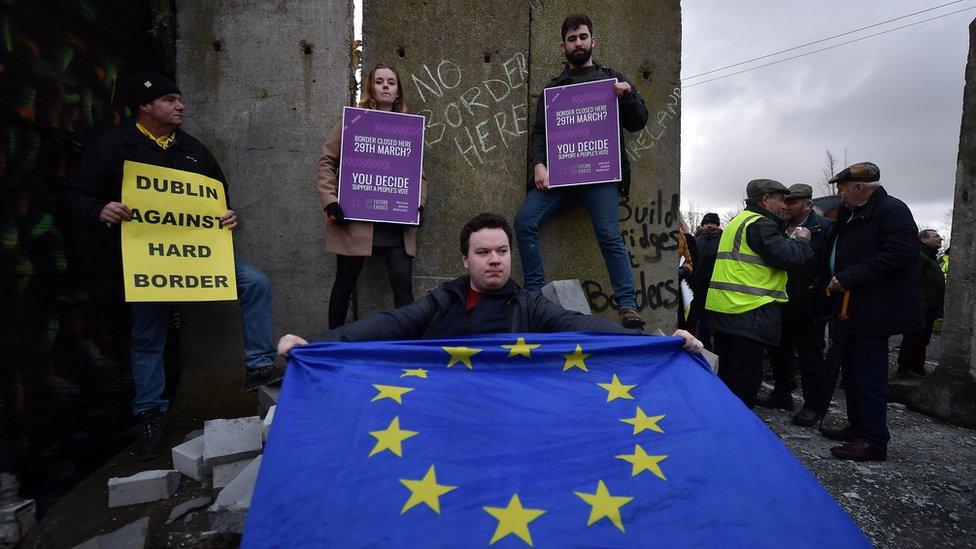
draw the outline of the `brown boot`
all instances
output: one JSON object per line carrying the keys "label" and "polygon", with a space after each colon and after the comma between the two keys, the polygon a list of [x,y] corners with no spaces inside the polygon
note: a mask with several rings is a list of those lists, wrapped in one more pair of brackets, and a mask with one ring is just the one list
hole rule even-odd
{"label": "brown boot", "polygon": [[645,322],[635,309],[631,307],[621,307],[618,312],[619,313],[620,323],[624,328],[633,329],[643,329]]}
{"label": "brown boot", "polygon": [[831,453],[836,457],[840,459],[856,461],[885,461],[887,457],[886,450],[875,447],[860,439],[856,439],[844,445],[830,448]]}

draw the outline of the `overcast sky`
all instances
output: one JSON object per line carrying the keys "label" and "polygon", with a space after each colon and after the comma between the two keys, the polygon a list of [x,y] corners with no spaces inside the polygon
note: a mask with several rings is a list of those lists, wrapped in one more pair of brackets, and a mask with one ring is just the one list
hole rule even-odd
{"label": "overcast sky", "polygon": [[[767,176],[789,185],[800,181],[813,185],[816,196],[823,194],[821,172],[826,149],[830,149],[843,165],[845,146],[849,163],[871,160],[880,166],[885,189],[908,204],[920,225],[941,228],[952,202],[961,115],[969,23],[976,15],[974,9],[819,53],[682,90],[682,202],[698,202],[700,210],[722,212],[740,203],[748,180]],[[783,0],[776,2],[753,0],[696,0],[682,2],[682,78],[945,3],[950,0],[864,2]],[[814,49],[975,5],[976,0],[967,1],[808,48]],[[708,77],[684,81],[684,86]]]}

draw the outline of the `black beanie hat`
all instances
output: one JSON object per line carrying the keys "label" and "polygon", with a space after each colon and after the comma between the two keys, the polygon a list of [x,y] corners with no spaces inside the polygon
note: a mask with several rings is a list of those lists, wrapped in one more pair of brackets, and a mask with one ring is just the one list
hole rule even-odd
{"label": "black beanie hat", "polygon": [[125,105],[129,108],[130,112],[134,115],[140,105],[150,102],[158,98],[171,93],[180,93],[179,88],[168,78],[158,73],[143,71],[135,74],[126,82],[123,89]]}

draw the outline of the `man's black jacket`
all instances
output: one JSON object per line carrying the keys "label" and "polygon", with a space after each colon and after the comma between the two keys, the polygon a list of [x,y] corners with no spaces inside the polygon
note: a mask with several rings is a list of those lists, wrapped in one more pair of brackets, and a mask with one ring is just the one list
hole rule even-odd
{"label": "man's black jacket", "polygon": [[698,252],[698,256],[694,263],[694,270],[692,274],[692,290],[694,294],[691,316],[695,319],[700,319],[705,310],[705,304],[708,287],[714,268],[722,232],[720,228],[711,233],[703,232],[695,239]]}
{"label": "man's black jacket", "polygon": [[[565,68],[561,74],[550,81],[544,88],[563,86],[568,84],[615,78],[620,82],[627,82],[631,87],[631,91],[618,99],[619,116],[620,120],[621,167],[622,179],[618,185],[619,193],[623,196],[628,196],[630,187],[630,165],[624,146],[623,130],[630,132],[638,132],[644,128],[648,119],[648,113],[644,100],[631,80],[621,73],[594,63],[593,70],[589,68],[579,69]],[[546,122],[544,94],[539,95],[530,143],[530,175],[527,184],[527,192],[534,187],[532,168],[539,163],[547,164],[545,130]]]}
{"label": "man's black jacket", "polygon": [[782,305],[783,316],[798,318],[812,319],[817,316],[818,291],[822,291],[823,286],[819,283],[819,279],[822,274],[821,264],[825,256],[825,243],[832,224],[830,220],[811,211],[807,218],[800,226],[808,229],[811,234],[810,243],[813,253],[812,257],[802,267],[790,269],[788,273],[787,292],[790,301]]}
{"label": "man's black jacket", "polygon": [[[785,224],[783,220],[762,208],[749,205],[746,210],[762,215],[762,218],[748,225],[745,231],[746,241],[751,249],[761,258],[766,265],[775,269],[786,270],[803,266],[813,255],[809,242],[804,239],[790,239],[785,236]],[[729,314],[709,311],[709,325],[714,331],[740,336],[774,346],[779,344],[781,328],[781,307],[779,303],[772,302],[743,313]]]}
{"label": "man's black jacket", "polygon": [[[909,208],[901,201],[889,195],[880,185],[865,204],[853,210],[842,204],[826,244],[826,274],[822,280],[829,281],[832,273],[846,290],[851,292],[848,314],[847,333],[853,335],[887,336],[920,329],[923,324],[923,309],[918,270],[918,250],[917,227]],[[831,298],[832,312],[836,314],[839,308],[841,296],[835,293]],[[834,258],[833,272],[829,269],[831,254]]]}
{"label": "man's black jacket", "polygon": [[937,249],[919,242],[920,251],[919,256],[919,274],[926,316],[932,318],[940,318],[943,314],[943,310],[945,290],[945,279],[937,260]]}
{"label": "man's black jacket", "polygon": [[358,341],[436,338],[494,333],[578,331],[629,334],[639,334],[604,319],[567,310],[550,302],[540,293],[523,289],[510,280],[501,289],[483,296],[468,318],[466,310],[467,290],[471,281],[467,275],[443,284],[413,304],[377,314],[309,338],[309,341]]}
{"label": "man's black jacket", "polygon": [[86,149],[78,165],[68,181],[64,191],[65,206],[74,218],[80,221],[98,223],[101,209],[109,202],[121,200],[121,186],[124,161],[128,160],[157,166],[198,173],[223,182],[226,196],[227,187],[224,175],[217,161],[204,145],[184,131],[177,129],[174,143],[164,150],[139,131],[132,120],[127,120],[98,138]]}

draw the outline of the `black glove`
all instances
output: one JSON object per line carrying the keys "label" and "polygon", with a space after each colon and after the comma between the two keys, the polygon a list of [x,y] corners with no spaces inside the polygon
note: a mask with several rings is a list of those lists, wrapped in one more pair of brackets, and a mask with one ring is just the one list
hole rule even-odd
{"label": "black glove", "polygon": [[423,214],[424,206],[419,206],[418,209],[418,221],[415,226],[416,228],[420,228],[423,222]]}
{"label": "black glove", "polygon": [[348,223],[344,216],[342,208],[337,202],[333,202],[325,207],[325,211],[327,215],[327,220],[330,224],[341,225]]}
{"label": "black glove", "polygon": [[690,278],[690,274],[688,270],[682,267],[678,267],[678,275],[677,277],[679,282],[683,280],[686,280]]}

